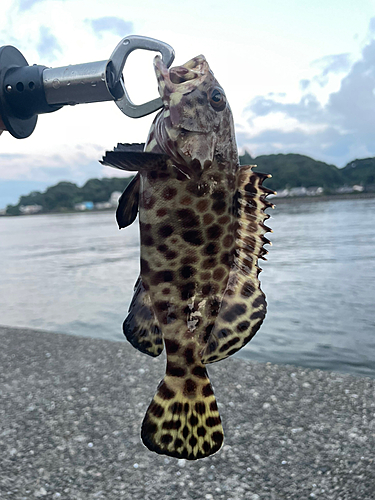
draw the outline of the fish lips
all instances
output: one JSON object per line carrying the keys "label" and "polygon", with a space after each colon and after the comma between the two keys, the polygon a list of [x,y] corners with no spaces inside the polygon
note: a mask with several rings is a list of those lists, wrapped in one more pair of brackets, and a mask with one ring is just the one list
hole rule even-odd
{"label": "fish lips", "polygon": [[204,55],[199,55],[181,66],[179,66],[168,69],[159,55],[154,58],[154,67],[158,82],[159,88],[159,93],[165,105],[168,105],[172,95],[181,96],[191,92],[202,83],[209,73],[209,67]]}

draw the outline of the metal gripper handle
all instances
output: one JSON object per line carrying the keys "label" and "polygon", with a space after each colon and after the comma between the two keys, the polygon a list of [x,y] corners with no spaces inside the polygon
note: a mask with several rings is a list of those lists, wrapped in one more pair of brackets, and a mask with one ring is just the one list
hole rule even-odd
{"label": "metal gripper handle", "polygon": [[160,52],[164,63],[169,67],[174,59],[174,51],[168,44],[151,38],[133,35],[124,38],[117,46],[108,60],[96,62],[52,68],[38,65],[29,66],[23,55],[15,47],[5,46],[0,48],[0,122],[15,138],[26,138],[33,132],[37,121],[37,115],[55,111],[66,105],[108,101],[114,100],[123,113],[133,118],[141,117],[151,113],[162,107],[162,100],[158,98],[140,105],[135,105],[130,99],[126,89],[122,73],[126,61],[130,53],[137,49]]}

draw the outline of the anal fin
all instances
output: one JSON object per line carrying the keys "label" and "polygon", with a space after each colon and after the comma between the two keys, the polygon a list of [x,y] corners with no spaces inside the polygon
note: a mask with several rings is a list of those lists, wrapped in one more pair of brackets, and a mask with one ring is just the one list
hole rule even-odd
{"label": "anal fin", "polygon": [[148,293],[144,287],[140,276],[135,285],[133,298],[129,308],[129,312],[123,324],[123,328],[124,334],[129,342],[137,349],[142,352],[154,357],[159,356],[163,349],[163,339],[161,330],[159,326],[158,321],[153,311],[150,298]]}
{"label": "anal fin", "polygon": [[271,175],[252,172],[252,166],[242,166],[237,173],[236,207],[238,222],[236,232],[233,262],[219,312],[213,329],[202,352],[202,362],[206,364],[218,361],[232,355],[250,341],[259,329],[266,314],[266,298],[260,287],[258,276],[261,270],[258,266],[258,259],[263,257],[267,252],[263,245],[271,242],[263,235],[272,230],[263,223],[270,217],[264,210],[274,205],[265,199],[272,191],[262,186],[263,180]]}

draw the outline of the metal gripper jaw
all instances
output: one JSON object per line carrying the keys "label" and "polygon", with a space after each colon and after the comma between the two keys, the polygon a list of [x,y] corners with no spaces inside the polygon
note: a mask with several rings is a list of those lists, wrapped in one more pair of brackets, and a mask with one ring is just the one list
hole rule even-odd
{"label": "metal gripper jaw", "polygon": [[171,46],[163,42],[150,38],[132,35],[124,38],[117,46],[108,60],[53,68],[37,65],[29,66],[26,60],[19,50],[12,46],[4,46],[0,48],[0,122],[15,138],[25,138],[31,135],[36,125],[38,114],[53,112],[66,105],[107,101],[113,100],[124,114],[133,118],[137,118],[150,114],[162,107],[162,100],[158,98],[140,105],[135,105],[130,99],[126,89],[122,72],[127,59],[130,53],[137,49],[155,51],[161,54],[163,62],[169,67],[174,59],[174,52]]}

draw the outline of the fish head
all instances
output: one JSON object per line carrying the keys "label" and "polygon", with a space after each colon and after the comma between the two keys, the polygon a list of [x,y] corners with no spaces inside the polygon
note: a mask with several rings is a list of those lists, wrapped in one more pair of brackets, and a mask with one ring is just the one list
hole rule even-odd
{"label": "fish head", "polygon": [[153,137],[156,141],[159,148],[171,157],[184,169],[188,172],[199,171],[210,167],[215,158],[220,160],[221,165],[227,161],[232,164],[238,162],[238,156],[232,114],[224,91],[214,76],[204,56],[200,54],[183,65],[168,69],[159,56],[155,57],[154,64],[159,90],[164,106],[155,120],[153,130]]}

